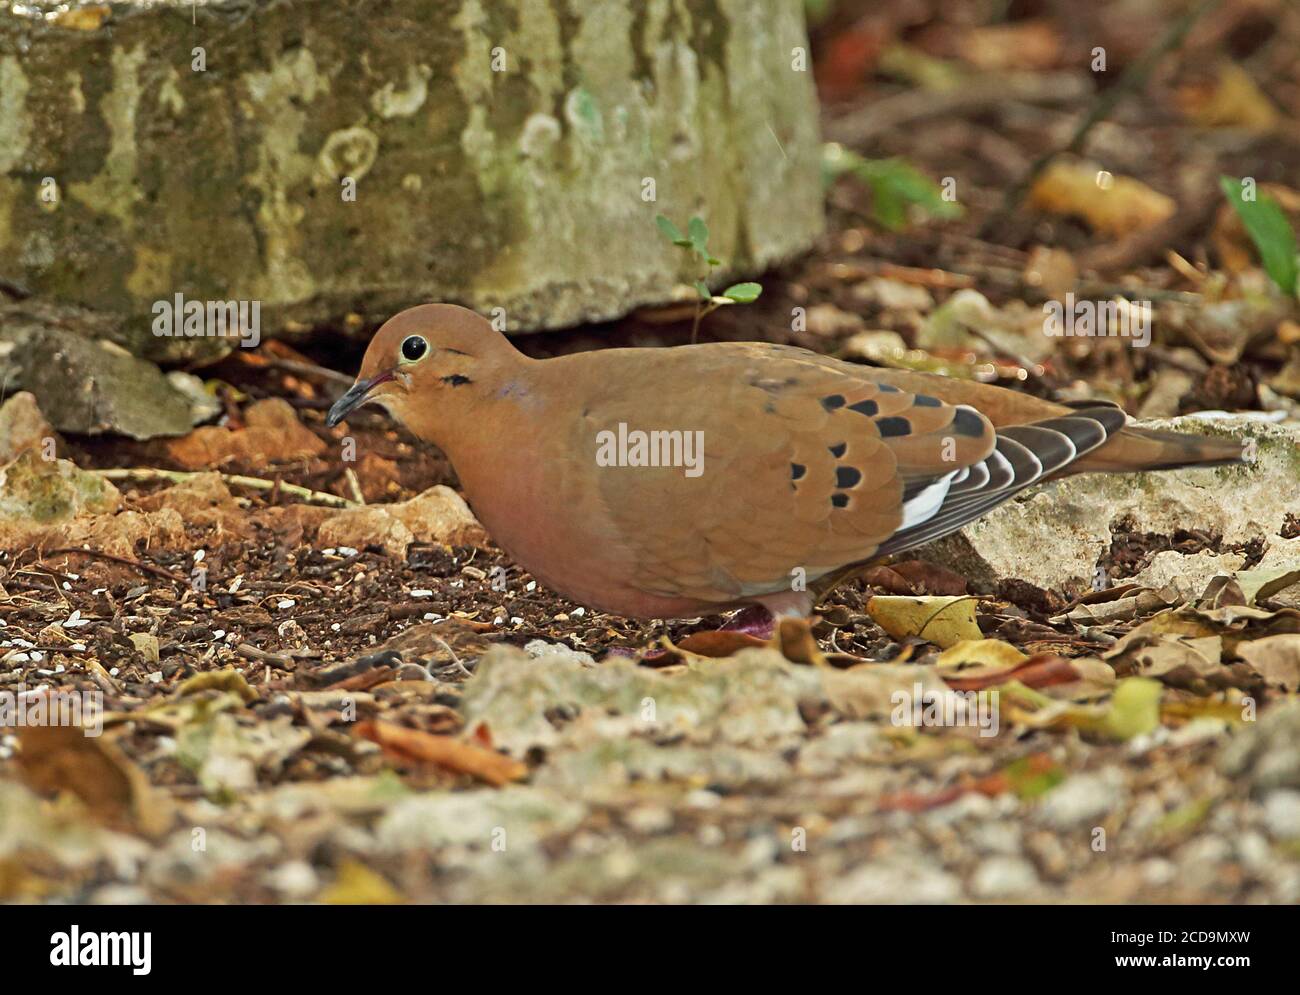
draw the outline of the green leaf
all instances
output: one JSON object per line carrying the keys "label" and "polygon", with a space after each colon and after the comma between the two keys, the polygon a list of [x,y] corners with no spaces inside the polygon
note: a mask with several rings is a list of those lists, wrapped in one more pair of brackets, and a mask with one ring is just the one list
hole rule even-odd
{"label": "green leaf", "polygon": [[707,258],[708,254],[707,250],[708,230],[704,221],[696,215],[690,219],[688,226],[688,235],[694,249],[702,256]]}
{"label": "green leaf", "polygon": [[712,299],[712,295],[707,286],[702,280],[697,280],[694,285],[702,300],[708,301]]}
{"label": "green leaf", "polygon": [[762,291],[761,285],[754,282],[743,282],[731,286],[722,291],[722,296],[738,303],[751,303],[759,297]]}
{"label": "green leaf", "polygon": [[721,265],[721,260],[715,257],[708,256],[706,260],[709,266],[713,267]]}
{"label": "green leaf", "polygon": [[851,175],[869,187],[872,195],[873,220],[889,230],[899,230],[907,225],[909,207],[916,206],[935,219],[949,219],[960,217],[964,212],[959,204],[945,199],[940,187],[904,160],[895,158],[879,160],[869,160],[837,144],[830,143],[823,148],[822,168],[824,178],[828,183],[843,175]]}
{"label": "green leaf", "polygon": [[690,245],[690,242],[686,240],[680,231],[671,220],[662,214],[657,214],[655,220],[660,231],[671,241],[677,245]]}
{"label": "green leaf", "polygon": [[1276,285],[1289,296],[1295,296],[1300,272],[1296,235],[1279,205],[1266,194],[1258,194],[1254,200],[1246,200],[1243,195],[1244,183],[1224,174],[1219,180],[1225,195],[1236,211],[1258,251],[1265,270]]}

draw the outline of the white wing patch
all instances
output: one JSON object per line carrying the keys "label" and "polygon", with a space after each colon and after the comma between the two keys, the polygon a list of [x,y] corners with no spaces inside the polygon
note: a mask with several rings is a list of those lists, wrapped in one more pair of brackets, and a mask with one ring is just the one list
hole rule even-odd
{"label": "white wing patch", "polygon": [[935,515],[941,506],[955,477],[959,471],[952,471],[925,488],[903,503],[904,516],[898,532],[929,520]]}

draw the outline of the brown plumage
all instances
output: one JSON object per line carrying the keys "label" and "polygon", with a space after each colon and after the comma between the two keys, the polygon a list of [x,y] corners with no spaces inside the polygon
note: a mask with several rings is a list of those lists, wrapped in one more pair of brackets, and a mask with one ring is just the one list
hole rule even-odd
{"label": "brown plumage", "polygon": [[[1100,402],[1071,407],[987,385],[913,372],[875,369],[771,344],[712,344],[666,349],[611,349],[542,360],[526,358],[474,312],[448,305],[427,305],[400,313],[379,330],[367,351],[357,383],[329,413],[333,425],[361,402],[377,401],[419,436],[441,447],[456,468],[470,504],[501,547],[547,586],[581,603],[617,614],[646,617],[695,616],[758,602],[778,612],[808,613],[813,591],[875,557],[902,552],[953,531],[1035,482],[1074,472],[1116,472],[1238,462],[1242,447],[1231,440],[1128,428],[1120,408]],[[677,465],[609,465],[611,452],[636,464],[635,432],[660,433]]]}

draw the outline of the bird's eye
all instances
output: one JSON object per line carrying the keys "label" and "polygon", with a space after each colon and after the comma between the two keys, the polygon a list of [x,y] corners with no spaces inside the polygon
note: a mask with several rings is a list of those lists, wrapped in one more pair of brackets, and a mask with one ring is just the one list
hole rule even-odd
{"label": "bird's eye", "polygon": [[412,335],[403,340],[401,347],[401,352],[404,360],[411,362],[417,361],[424,356],[428,349],[428,344],[423,337]]}

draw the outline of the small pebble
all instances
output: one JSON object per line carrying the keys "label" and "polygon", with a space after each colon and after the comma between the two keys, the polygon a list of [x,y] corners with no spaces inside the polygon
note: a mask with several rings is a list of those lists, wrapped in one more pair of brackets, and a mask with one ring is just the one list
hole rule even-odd
{"label": "small pebble", "polygon": [[1300,839],[1300,791],[1285,789],[1272,791],[1264,800],[1264,822],[1269,832],[1275,839],[1282,840]]}

